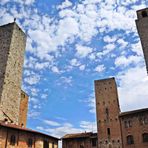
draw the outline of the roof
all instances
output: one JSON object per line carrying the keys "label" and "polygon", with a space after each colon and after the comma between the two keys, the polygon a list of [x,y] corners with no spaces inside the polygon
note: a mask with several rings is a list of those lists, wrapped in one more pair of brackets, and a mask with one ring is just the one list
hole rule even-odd
{"label": "roof", "polygon": [[72,134],[68,134],[62,137],[61,139],[71,139],[74,138],[72,139],[77,138],[87,138],[95,135],[96,137],[97,133],[87,132],[83,133],[78,133]]}
{"label": "roof", "polygon": [[119,115],[119,117],[132,115],[135,114],[139,113],[148,112],[148,108],[142,108],[144,109],[132,110],[134,111],[121,112]]}
{"label": "roof", "polygon": [[45,136],[51,138],[58,140],[60,139],[46,134],[44,133],[39,132],[31,129],[26,128],[13,124],[7,123],[7,124],[3,122],[0,122],[0,126],[2,126],[8,128],[14,129],[27,132],[33,133]]}
{"label": "roof", "polygon": [[114,80],[116,78],[114,77],[109,77],[111,78],[107,78],[96,80],[93,81],[95,82],[106,81],[110,80]]}

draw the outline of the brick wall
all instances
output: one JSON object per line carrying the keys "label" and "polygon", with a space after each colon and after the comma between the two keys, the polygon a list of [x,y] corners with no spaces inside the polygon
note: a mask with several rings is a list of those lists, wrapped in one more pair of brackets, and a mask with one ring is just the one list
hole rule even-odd
{"label": "brick wall", "polygon": [[25,127],[26,127],[27,119],[28,105],[28,95],[23,91],[21,91],[21,98],[20,102],[19,117],[19,125]]}
{"label": "brick wall", "polygon": [[[50,138],[50,137],[39,134],[26,131],[24,131],[16,129],[9,128],[0,126],[0,148],[28,148],[28,139],[30,139],[31,138],[33,142],[32,144],[32,148],[44,148],[44,141],[47,141],[47,143],[49,147],[50,148],[58,148],[58,140],[54,139],[55,138]],[[10,140],[12,135],[14,135],[16,137],[16,141],[14,145],[11,144]]]}
{"label": "brick wall", "polygon": [[[143,140],[142,136],[145,132],[146,133],[148,134],[148,110],[147,112],[143,112],[132,114],[127,115],[123,116],[120,117],[122,134],[123,148],[147,148],[148,146],[148,140],[147,142],[143,142]],[[133,136],[133,144],[128,143],[127,140],[127,136],[128,136],[131,135]]]}
{"label": "brick wall", "polygon": [[108,78],[110,79],[99,80],[95,81],[95,88],[96,104],[97,122],[98,141],[98,144],[99,148],[113,147],[116,148],[122,147],[121,136],[120,126],[119,117],[120,108],[119,107],[118,97],[116,84],[114,78]]}

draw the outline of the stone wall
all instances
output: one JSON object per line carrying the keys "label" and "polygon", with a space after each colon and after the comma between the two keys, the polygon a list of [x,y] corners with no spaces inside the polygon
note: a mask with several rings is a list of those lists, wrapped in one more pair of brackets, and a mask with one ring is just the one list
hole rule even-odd
{"label": "stone wall", "polygon": [[12,23],[0,27],[0,75],[1,79],[0,80],[0,104],[2,112],[1,112],[0,116],[0,120],[4,120],[4,118],[6,118],[10,121],[16,124],[18,124],[19,116],[19,108],[21,96],[21,88],[22,76],[22,72],[24,57],[24,53],[26,41],[26,37],[22,30],[18,27],[16,23]]}
{"label": "stone wall", "polygon": [[143,50],[145,60],[147,71],[148,73],[148,8],[147,8],[145,9],[144,9],[137,11],[138,20],[137,18],[136,22],[137,28],[140,38]]}

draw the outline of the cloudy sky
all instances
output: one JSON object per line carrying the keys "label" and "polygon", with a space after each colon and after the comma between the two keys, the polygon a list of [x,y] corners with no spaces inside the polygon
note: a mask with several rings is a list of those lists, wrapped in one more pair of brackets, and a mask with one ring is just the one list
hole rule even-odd
{"label": "cloudy sky", "polygon": [[96,131],[94,88],[94,80],[96,80],[115,76],[118,87],[118,90],[121,110],[124,111],[148,107],[148,80],[142,50],[135,23],[136,15],[136,10],[144,8],[148,6],[148,0],[71,0],[0,0],[0,25],[12,22],[14,18],[18,18],[16,21],[27,34],[27,42],[24,66],[23,79],[22,87],[29,95],[28,127],[37,130],[56,136],[60,137],[67,133],[71,133],[89,131]]}

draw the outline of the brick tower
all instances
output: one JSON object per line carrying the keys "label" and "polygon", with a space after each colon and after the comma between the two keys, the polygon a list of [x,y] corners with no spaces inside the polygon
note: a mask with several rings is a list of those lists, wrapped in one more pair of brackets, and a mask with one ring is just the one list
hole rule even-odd
{"label": "brick tower", "polygon": [[23,91],[21,91],[21,98],[20,102],[19,115],[19,125],[23,127],[26,127],[27,119],[28,104],[28,95]]}
{"label": "brick tower", "polygon": [[137,11],[137,15],[138,19],[136,21],[137,28],[140,38],[143,50],[144,56],[145,59],[147,72],[148,72],[148,8],[144,8],[146,9],[139,10]]}
{"label": "brick tower", "polygon": [[110,79],[96,80],[95,83],[95,88],[96,104],[97,122],[98,140],[98,147],[101,148],[117,148],[122,147],[121,137],[120,124],[119,117],[120,109],[118,99],[117,88],[116,83],[114,78],[108,78]]}
{"label": "brick tower", "polygon": [[24,33],[15,22],[13,23],[8,24],[1,26],[0,27],[0,120],[2,121],[6,120],[13,123],[18,124],[19,120],[19,113],[21,94],[21,93],[22,71],[24,58],[24,53],[26,41],[26,36]]}

